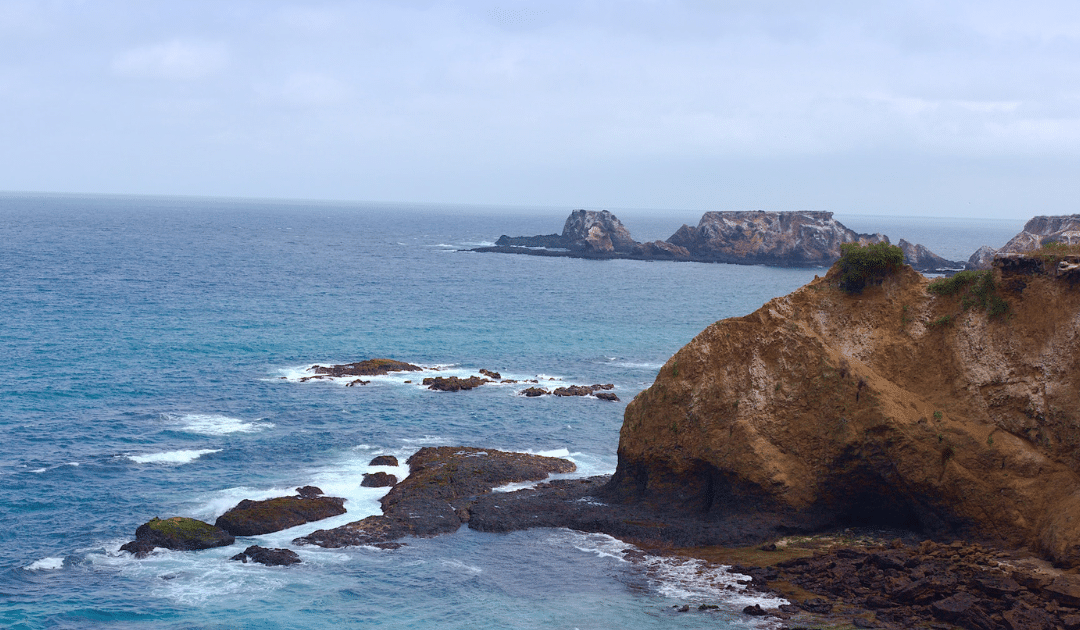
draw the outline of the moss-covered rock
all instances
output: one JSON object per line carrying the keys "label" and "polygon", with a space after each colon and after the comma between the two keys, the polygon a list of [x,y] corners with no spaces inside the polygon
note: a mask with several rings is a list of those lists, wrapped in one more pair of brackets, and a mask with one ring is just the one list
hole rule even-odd
{"label": "moss-covered rock", "polygon": [[174,517],[166,519],[155,518],[136,529],[136,540],[122,546],[121,550],[133,553],[138,557],[143,557],[157,547],[161,547],[173,550],[195,550],[230,545],[235,542],[234,536],[221,528],[195,519],[183,517]]}

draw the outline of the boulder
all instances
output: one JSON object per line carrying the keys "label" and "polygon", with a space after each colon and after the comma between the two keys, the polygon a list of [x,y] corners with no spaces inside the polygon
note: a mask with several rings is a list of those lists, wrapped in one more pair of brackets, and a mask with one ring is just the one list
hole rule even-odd
{"label": "boulder", "polygon": [[550,394],[551,392],[546,389],[537,387],[529,387],[522,391],[521,394],[527,397],[537,397]]}
{"label": "boulder", "polygon": [[561,397],[572,396],[585,396],[592,395],[593,391],[591,387],[571,385],[571,386],[557,388],[553,391],[553,395]]}
{"label": "boulder", "polygon": [[499,372],[492,371],[484,369],[480,369],[479,371],[481,375],[485,376],[493,380],[499,380],[502,378]]}
{"label": "boulder", "polygon": [[260,563],[269,566],[286,566],[299,563],[302,561],[296,552],[287,549],[273,548],[266,548],[255,545],[249,547],[229,559],[235,561]]}
{"label": "boulder", "polygon": [[411,364],[390,359],[378,358],[354,363],[328,366],[315,365],[312,369],[317,375],[324,375],[336,377],[347,376],[368,376],[383,375],[395,372],[406,372],[419,371],[423,369]]}
{"label": "boulder", "polygon": [[345,513],[344,498],[313,495],[308,489],[302,494],[290,497],[281,497],[260,501],[244,500],[220,516],[216,521],[215,525],[235,536],[252,536],[274,532]]}
{"label": "boulder", "polygon": [[364,473],[361,485],[363,487],[389,487],[397,484],[397,479],[395,475],[389,474],[381,471],[374,473]]}
{"label": "boulder", "polygon": [[398,459],[396,457],[388,455],[381,455],[375,457],[369,462],[369,466],[391,466],[395,467],[399,465]]}
{"label": "boulder", "polygon": [[575,470],[573,462],[558,458],[467,447],[424,447],[408,459],[410,475],[391,489],[381,500],[383,514],[369,517],[331,530],[320,530],[294,541],[298,544],[313,544],[325,547],[338,547],[387,543],[408,536],[432,536],[455,531],[470,518],[470,507],[479,495],[489,494],[492,488],[510,483],[542,480],[551,473],[563,473]]}
{"label": "boulder", "polygon": [[222,528],[192,518],[180,517],[174,517],[166,519],[155,518],[136,529],[136,540],[123,545],[120,549],[134,554],[138,557],[143,557],[157,547],[161,547],[172,550],[197,550],[230,545],[235,542],[234,536]]}
{"label": "boulder", "polygon": [[618,402],[620,400],[616,394],[608,392],[599,392],[594,394],[596,398],[603,400],[608,401]]}
{"label": "boulder", "polygon": [[[978,537],[1009,548],[1028,546],[1061,566],[1080,566],[1080,377],[1080,294],[1064,278],[1035,271],[1025,275],[1023,292],[1004,294],[1010,316],[993,318],[977,307],[965,308],[960,296],[928,293],[928,280],[907,267],[856,297],[839,290],[837,269],[789,295],[771,300],[755,313],[711,324],[661,368],[654,383],[627,405],[619,442],[617,471],[602,496],[612,504],[648,506],[669,522],[679,515],[752,539],[866,524],[918,530],[935,537]],[[993,286],[1008,286],[1012,272],[998,267]]]}

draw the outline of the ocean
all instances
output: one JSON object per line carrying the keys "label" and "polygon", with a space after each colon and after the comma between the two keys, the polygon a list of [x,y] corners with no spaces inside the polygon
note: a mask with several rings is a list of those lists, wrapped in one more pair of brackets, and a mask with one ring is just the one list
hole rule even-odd
{"label": "ocean", "polygon": [[[625,260],[598,261],[465,252],[506,235],[557,233],[570,209],[34,194],[0,194],[0,539],[0,626],[15,628],[320,628],[329,627],[444,628],[705,628],[768,625],[739,612],[762,599],[742,592],[734,574],[693,561],[658,558],[628,562],[628,545],[606,536],[548,529],[496,535],[470,531],[408,542],[402,549],[293,547],[292,538],[377,513],[384,490],[358,486],[372,456],[387,453],[403,460],[424,445],[469,445],[563,456],[577,462],[579,476],[613,473],[623,409],[673,353],[714,320],[750,313],[770,298],[791,292],[824,270]],[[150,517],[189,516],[211,521],[241,500],[284,496],[303,484],[346,498],[347,515],[237,542],[233,547],[193,552],[163,551],[141,560],[117,549]],[[431,374],[468,376],[485,367],[513,379],[543,379],[552,384],[613,383],[620,400],[518,396],[524,385],[487,385],[468,392],[428,392],[407,374],[372,377],[369,385],[345,388],[344,381],[302,380],[312,365],[350,362],[385,356],[424,366]],[[965,260],[979,245],[1001,246],[1024,222],[837,215],[849,227],[922,243],[946,258]],[[638,240],[665,238],[701,213],[615,211]],[[304,562],[288,568],[229,562],[228,558],[248,544],[295,548]],[[717,611],[680,613],[673,606],[719,604]]]}

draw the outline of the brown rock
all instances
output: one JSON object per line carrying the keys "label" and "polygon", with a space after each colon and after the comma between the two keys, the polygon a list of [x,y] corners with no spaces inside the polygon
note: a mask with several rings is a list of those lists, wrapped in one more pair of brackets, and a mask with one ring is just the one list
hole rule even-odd
{"label": "brown rock", "polygon": [[1044,593],[1049,597],[1056,599],[1059,603],[1067,606],[1076,607],[1080,606],[1080,586],[1076,577],[1063,575],[1056,578],[1043,588]]}
{"label": "brown rock", "polygon": [[411,371],[422,371],[420,367],[410,364],[390,359],[370,359],[364,361],[348,364],[328,366],[314,365],[313,369],[317,375],[327,375],[335,377],[346,376],[365,376],[384,375],[392,372]]}
{"label": "brown rock", "polygon": [[529,387],[521,392],[521,394],[527,397],[537,397],[550,394],[548,390],[542,388],[536,387]]}
{"label": "brown rock", "polygon": [[556,388],[552,393],[556,396],[562,397],[573,396],[584,396],[593,395],[592,387],[571,385],[571,386]]}
{"label": "brown rock", "polygon": [[204,549],[234,544],[235,539],[231,534],[221,528],[195,519],[184,517],[174,517],[166,519],[155,518],[136,529],[136,540],[123,545],[120,549],[134,554],[138,557],[144,557],[157,547],[183,551]]}
{"label": "brown rock", "polygon": [[311,496],[311,490],[294,497],[282,497],[260,501],[243,500],[218,518],[215,525],[235,536],[251,536],[275,532],[309,522],[320,520],[345,513],[344,498],[319,496]]}
{"label": "brown rock", "polygon": [[487,379],[474,376],[464,379],[454,376],[442,377],[427,378],[423,379],[422,384],[427,385],[429,390],[454,392],[473,389],[491,381]]}
{"label": "brown rock", "polygon": [[500,373],[483,369],[479,369],[480,374],[488,377],[494,380],[498,380],[502,378]]}
{"label": "brown rock", "polygon": [[375,457],[369,462],[369,466],[393,466],[395,467],[399,465],[398,460],[396,457],[388,455],[381,455]]}
{"label": "brown rock", "polygon": [[374,473],[364,473],[361,485],[363,487],[389,487],[397,484],[397,479],[395,475],[389,474],[381,471]]}
{"label": "brown rock", "polygon": [[599,392],[593,395],[597,398],[603,400],[616,402],[620,401],[617,395],[613,393],[609,392]]}

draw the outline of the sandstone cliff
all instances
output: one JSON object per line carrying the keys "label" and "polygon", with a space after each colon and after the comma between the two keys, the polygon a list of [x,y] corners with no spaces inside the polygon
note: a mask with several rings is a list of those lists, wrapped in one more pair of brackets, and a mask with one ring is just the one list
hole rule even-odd
{"label": "sandstone cliff", "polygon": [[665,363],[655,382],[628,406],[620,436],[618,469],[605,494],[623,503],[645,505],[776,534],[864,523],[910,527],[935,536],[967,535],[1013,546],[1028,545],[1064,566],[1080,566],[1080,301],[1075,262],[1045,269],[1039,260],[1015,260],[994,272],[1009,313],[993,318],[978,308],[963,309],[963,295],[935,296],[927,291],[928,280],[908,268],[854,297],[836,288],[835,271],[745,317],[724,320],[711,325]]}

